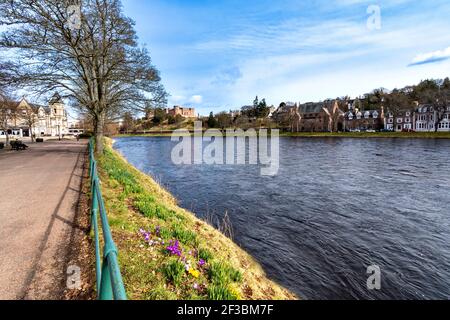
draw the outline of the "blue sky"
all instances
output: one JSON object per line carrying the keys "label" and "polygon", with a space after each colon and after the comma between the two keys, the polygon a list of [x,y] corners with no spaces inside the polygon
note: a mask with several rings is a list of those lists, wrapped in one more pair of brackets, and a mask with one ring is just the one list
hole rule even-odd
{"label": "blue sky", "polygon": [[[419,1],[407,0],[374,1],[357,0],[297,1],[291,0],[213,0],[123,0],[126,14],[135,20],[140,42],[149,49],[155,65],[160,69],[164,84],[171,95],[169,105],[179,104],[196,107],[201,114],[239,108],[243,105],[251,103],[256,95],[267,98],[267,103],[277,105],[283,101],[309,102],[347,95],[356,96],[382,86],[389,89],[416,83],[425,78],[439,78],[450,76],[450,0]],[[368,28],[367,21],[373,17],[373,11],[367,10],[373,4],[381,9],[381,28]]]}

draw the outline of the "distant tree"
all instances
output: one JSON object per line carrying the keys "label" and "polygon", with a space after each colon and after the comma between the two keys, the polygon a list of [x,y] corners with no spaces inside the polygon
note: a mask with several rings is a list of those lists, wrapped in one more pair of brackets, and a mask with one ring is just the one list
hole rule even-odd
{"label": "distant tree", "polygon": [[268,107],[265,98],[260,101],[258,96],[256,96],[252,106],[243,106],[241,110],[242,114],[249,118],[266,118],[270,113],[270,107]]}
{"label": "distant tree", "polygon": [[256,117],[256,110],[254,106],[243,106],[241,110],[242,115],[248,117],[248,118],[252,118]]}
{"label": "distant tree", "polygon": [[225,112],[222,112],[216,115],[217,121],[217,126],[223,129],[229,128],[232,124],[233,123],[233,119],[229,113]]}
{"label": "distant tree", "polygon": [[173,115],[169,115],[168,118],[168,124],[171,125],[175,124],[176,122],[175,117]]}
{"label": "distant tree", "polygon": [[161,108],[156,108],[154,111],[154,116],[152,120],[152,121],[155,125],[159,125],[165,121],[166,121],[168,117],[165,110]]}
{"label": "distant tree", "polygon": [[257,95],[253,103],[254,110],[255,109],[259,106],[259,99]]}
{"label": "distant tree", "polygon": [[135,130],[136,122],[131,112],[126,112],[123,117],[122,130],[128,133],[128,132],[133,131]]}
{"label": "distant tree", "polygon": [[[35,140],[35,134],[34,130],[38,121],[37,112],[31,107],[26,107],[19,111],[19,115],[26,125],[27,125],[30,137],[31,137],[31,141],[34,142]],[[59,138],[60,140],[62,137],[62,124],[57,124],[58,128],[58,132]]]}
{"label": "distant tree", "polygon": [[1,92],[0,90],[0,130],[4,132],[5,133],[6,141],[6,145],[10,144],[9,143],[9,132],[8,134],[9,127],[9,123],[14,119],[16,111],[15,106],[12,102],[11,98],[7,92],[2,90]]}
{"label": "distant tree", "polygon": [[359,106],[357,106],[361,111],[368,110],[380,109],[382,105],[383,99],[388,92],[388,90],[384,88],[378,88],[369,93],[365,94],[363,100],[358,100]]}
{"label": "distant tree", "polygon": [[270,107],[268,107],[265,99],[262,99],[261,101],[256,108],[256,117],[259,118],[267,118],[270,113]]}
{"label": "distant tree", "polygon": [[216,128],[217,126],[217,121],[215,117],[214,116],[213,112],[211,112],[207,121],[207,124],[209,128]]}

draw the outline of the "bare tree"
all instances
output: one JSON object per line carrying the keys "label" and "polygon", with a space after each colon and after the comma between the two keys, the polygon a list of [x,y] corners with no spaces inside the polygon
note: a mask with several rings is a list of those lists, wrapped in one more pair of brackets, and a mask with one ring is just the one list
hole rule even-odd
{"label": "bare tree", "polygon": [[6,92],[0,92],[0,130],[1,130],[5,133],[6,139],[6,145],[8,145],[10,140],[8,130],[9,130],[9,126],[12,120],[14,119],[15,115],[15,106],[12,101],[12,100],[8,95]]}
{"label": "bare tree", "polygon": [[[166,93],[160,82],[159,72],[152,64],[147,50],[138,47],[133,21],[122,14],[121,0],[83,0],[79,16],[74,15],[68,9],[72,1],[50,0],[10,0],[0,2],[0,24],[7,25],[7,30],[2,33],[0,40],[0,50],[14,50],[15,56],[7,61],[8,69],[0,80],[18,86],[32,90],[38,94],[43,94],[54,91],[59,91],[63,97],[69,98],[74,106],[85,112],[89,113],[92,119],[96,140],[97,152],[102,152],[103,127],[107,119],[118,118],[126,109],[138,109],[142,111],[149,105],[161,105],[166,103]],[[79,23],[75,28],[70,21],[79,17]]]}
{"label": "bare tree", "polygon": [[35,140],[35,135],[34,130],[38,121],[37,112],[37,110],[34,110],[32,106],[27,106],[17,109],[17,114],[18,116],[28,128],[30,138],[33,143]]}

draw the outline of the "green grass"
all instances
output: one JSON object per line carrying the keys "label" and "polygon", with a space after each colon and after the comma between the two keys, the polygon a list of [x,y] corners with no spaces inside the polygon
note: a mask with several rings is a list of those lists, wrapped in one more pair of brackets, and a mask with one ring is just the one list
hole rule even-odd
{"label": "green grass", "polygon": [[[295,299],[295,296],[267,279],[258,264],[232,242],[206,223],[176,205],[176,200],[149,177],[139,172],[125,161],[108,144],[103,154],[98,160],[102,191],[114,240],[119,250],[119,261],[128,297],[136,300],[152,299],[173,300],[177,299],[188,300],[211,299],[239,299],[243,297],[255,299]],[[167,249],[170,241],[179,241],[182,252],[182,257],[172,256]],[[147,243],[139,229],[143,229],[151,233],[151,244]],[[251,294],[243,295],[243,286],[252,288]],[[201,259],[207,262],[204,266],[199,265]],[[189,272],[185,269],[190,265]],[[248,276],[243,275],[248,271]]]}
{"label": "green grass", "polygon": [[175,286],[179,286],[182,282],[184,276],[186,272],[185,273],[185,268],[183,263],[178,259],[174,258],[171,258],[169,262],[164,265],[163,270],[164,275],[168,281],[172,282]]}
{"label": "green grass", "polygon": [[228,285],[234,282],[242,282],[242,275],[240,272],[224,262],[216,261],[211,264],[211,265],[208,271],[208,276],[212,283],[218,285]]}
{"label": "green grass", "polygon": [[230,289],[229,287],[221,285],[213,285],[208,288],[208,296],[210,300],[222,300],[220,301],[229,300],[238,300],[239,298],[238,294],[237,294],[231,290]]}
{"label": "green grass", "polygon": [[191,245],[195,247],[198,245],[197,235],[193,232],[184,228],[181,224],[175,222],[172,226],[173,232],[172,234],[174,239],[178,239],[181,243],[188,245]]}
{"label": "green grass", "polygon": [[200,259],[202,259],[207,262],[211,261],[213,257],[212,253],[209,250],[205,248],[200,248],[198,254]]}

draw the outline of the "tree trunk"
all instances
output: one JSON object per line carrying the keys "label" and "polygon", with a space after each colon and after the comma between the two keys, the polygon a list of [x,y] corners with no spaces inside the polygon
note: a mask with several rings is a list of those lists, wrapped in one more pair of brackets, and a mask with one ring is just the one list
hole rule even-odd
{"label": "tree trunk", "polygon": [[8,129],[5,130],[6,139],[6,143],[5,147],[7,147],[9,145],[10,141],[9,136]]}
{"label": "tree trunk", "polygon": [[32,127],[30,125],[29,129],[29,133],[32,143],[36,142],[35,141],[35,139],[32,131]]}
{"label": "tree trunk", "polygon": [[103,146],[104,130],[105,118],[103,114],[100,114],[94,123],[94,130],[96,145],[96,154],[101,155],[103,152]]}

